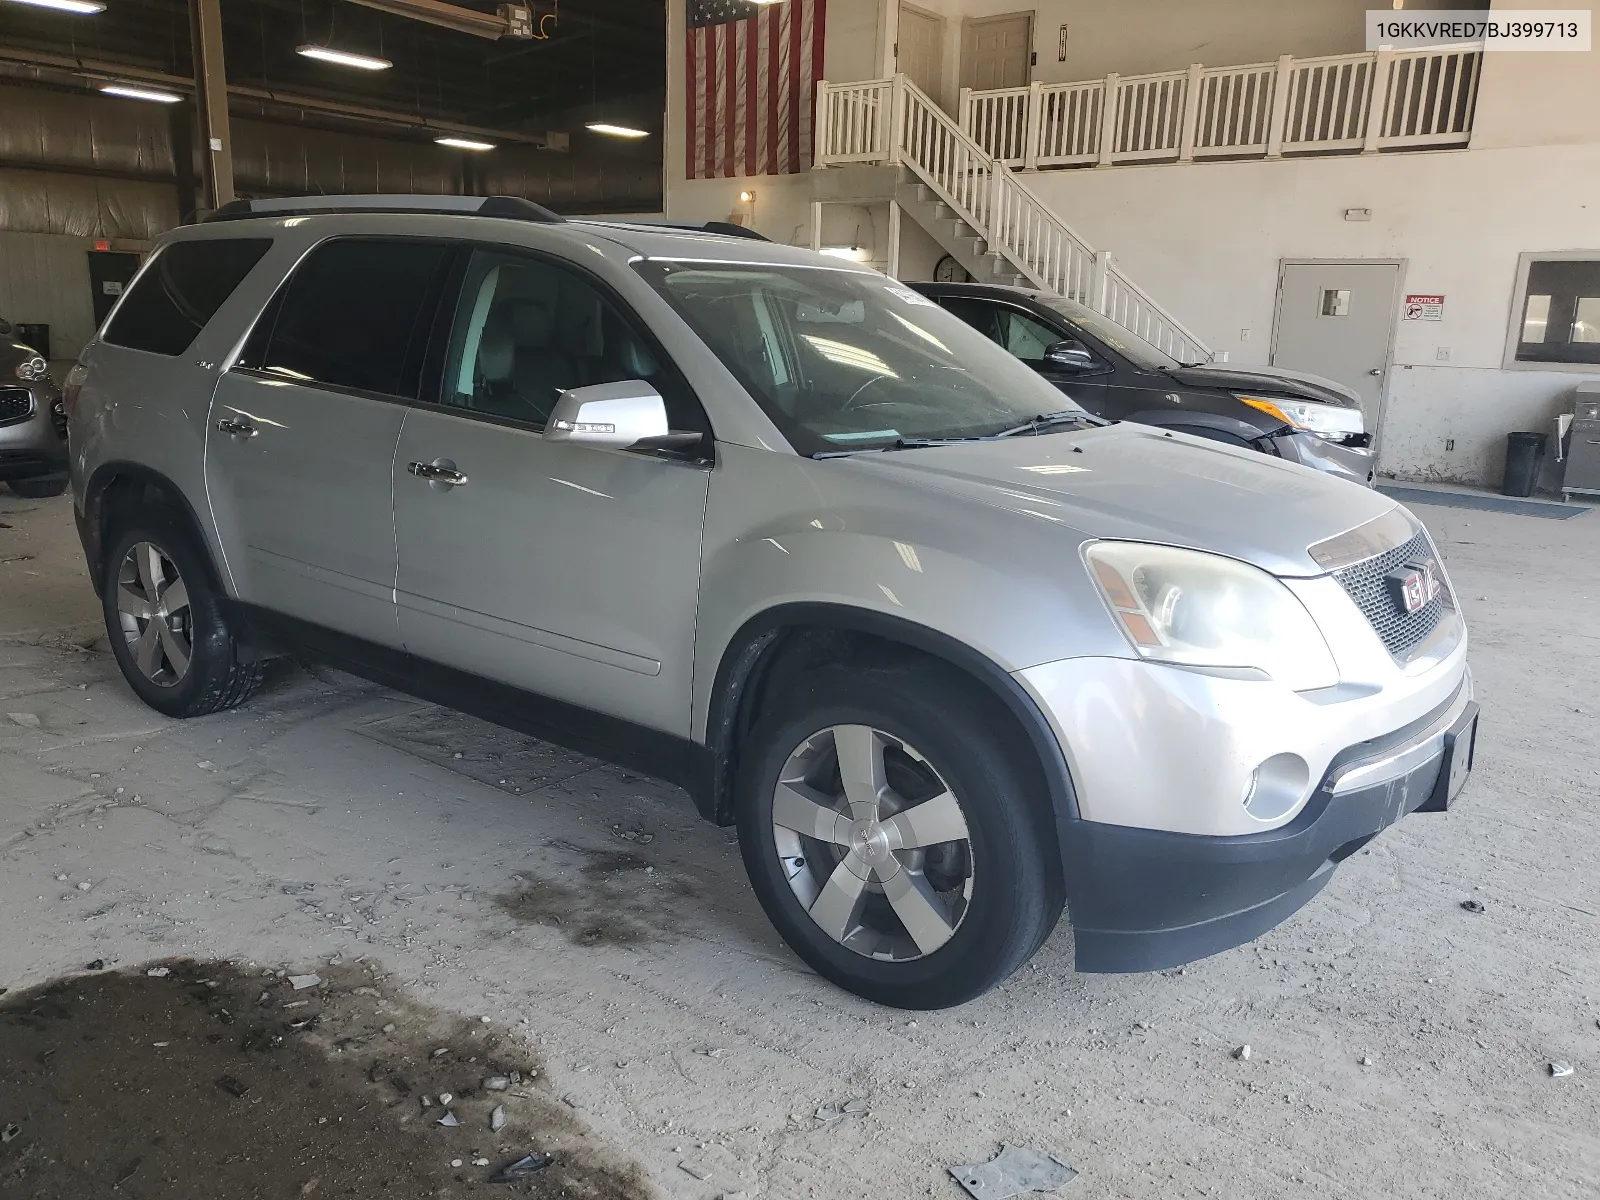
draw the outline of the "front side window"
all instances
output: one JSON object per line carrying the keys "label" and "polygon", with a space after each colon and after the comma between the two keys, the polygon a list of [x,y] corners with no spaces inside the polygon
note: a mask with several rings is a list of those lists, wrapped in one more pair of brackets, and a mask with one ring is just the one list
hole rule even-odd
{"label": "front side window", "polygon": [[1545,363],[1600,364],[1600,255],[1591,258],[1533,259],[1526,262],[1526,284],[1520,299],[1519,329],[1514,357],[1518,362]]}
{"label": "front side window", "polygon": [[1071,401],[996,343],[912,290],[876,274],[804,267],[648,261],[636,267],[676,309],[802,454],[882,447],[904,441],[992,436],[1045,414],[1075,407]]}
{"label": "front side window", "polygon": [[122,302],[103,334],[107,343],[168,356],[183,355],[207,323],[272,245],[270,238],[226,239],[211,238],[173,243],[161,249]]}
{"label": "front side window", "polygon": [[968,297],[941,297],[940,304],[1008,351],[1011,355],[1036,368],[1042,366],[1046,350],[1052,345],[1072,339],[1029,314],[1005,305]]}
{"label": "front side window", "polygon": [[473,254],[461,292],[446,359],[441,400],[445,405],[543,427],[563,391],[589,385],[639,380],[647,382],[663,395],[673,429],[708,431],[698,406],[663,359],[595,286],[574,271],[540,259],[481,250]]}
{"label": "front side window", "polygon": [[318,246],[303,261],[268,310],[251,339],[242,364],[299,382],[412,399],[417,398],[423,355],[453,252],[441,244],[401,240],[336,239]]}

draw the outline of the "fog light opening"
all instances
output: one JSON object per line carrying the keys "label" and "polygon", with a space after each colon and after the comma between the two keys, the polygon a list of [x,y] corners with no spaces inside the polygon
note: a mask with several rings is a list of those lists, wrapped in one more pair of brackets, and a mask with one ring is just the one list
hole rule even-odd
{"label": "fog light opening", "polygon": [[1242,802],[1247,813],[1256,820],[1271,821],[1282,817],[1294,809],[1303,797],[1310,779],[1310,769],[1305,760],[1294,754],[1279,754],[1266,759],[1253,772],[1244,790]]}

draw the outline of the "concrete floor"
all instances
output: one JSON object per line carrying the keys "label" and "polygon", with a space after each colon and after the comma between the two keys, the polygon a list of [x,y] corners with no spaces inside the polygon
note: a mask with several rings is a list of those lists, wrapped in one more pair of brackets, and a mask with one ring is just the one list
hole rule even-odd
{"label": "concrete floor", "polygon": [[[1309,908],[1256,943],[1175,972],[1135,977],[1075,976],[1065,929],[1005,988],[951,1013],[912,1015],[871,1007],[825,985],[802,967],[772,933],[746,887],[731,833],[699,824],[681,793],[331,672],[285,668],[247,708],[185,724],[165,720],[134,701],[107,654],[65,501],[29,502],[0,499],[0,987],[20,988],[105,960],[121,968],[176,954],[313,970],[331,956],[368,956],[421,1002],[518,1029],[595,1138],[638,1163],[664,1196],[960,1197],[945,1167],[989,1158],[1003,1141],[1046,1148],[1083,1172],[1063,1196],[1593,1197],[1600,1188],[1600,513],[1562,522],[1425,507],[1471,622],[1484,719],[1476,779],[1453,814],[1412,817],[1348,862]],[[822,1121],[818,1108],[863,1098],[868,1114]],[[679,1168],[687,1157],[718,1165],[706,1181]],[[1551,1060],[1571,1062],[1572,1077],[1550,1078]]]}

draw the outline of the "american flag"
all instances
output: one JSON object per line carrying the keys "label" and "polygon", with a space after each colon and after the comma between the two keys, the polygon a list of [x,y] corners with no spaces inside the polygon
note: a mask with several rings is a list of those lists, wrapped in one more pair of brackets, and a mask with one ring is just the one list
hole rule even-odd
{"label": "american flag", "polygon": [[686,56],[687,178],[727,178],[747,175],[793,173],[810,168],[812,159],[812,121],[815,87],[822,74],[826,0],[783,0],[759,4],[751,0],[689,0]]}

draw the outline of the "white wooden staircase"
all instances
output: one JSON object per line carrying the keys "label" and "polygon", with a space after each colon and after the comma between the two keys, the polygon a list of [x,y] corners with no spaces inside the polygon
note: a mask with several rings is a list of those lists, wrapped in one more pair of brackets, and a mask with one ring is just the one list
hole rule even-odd
{"label": "white wooden staircase", "polygon": [[1005,163],[994,158],[903,74],[890,79],[818,86],[815,163],[820,167],[853,164],[881,164],[899,169],[895,201],[978,281],[1025,285],[1082,303],[1183,362],[1205,361],[1213,357],[1209,346],[1124,275],[1107,252],[1098,252],[1060,218]]}

